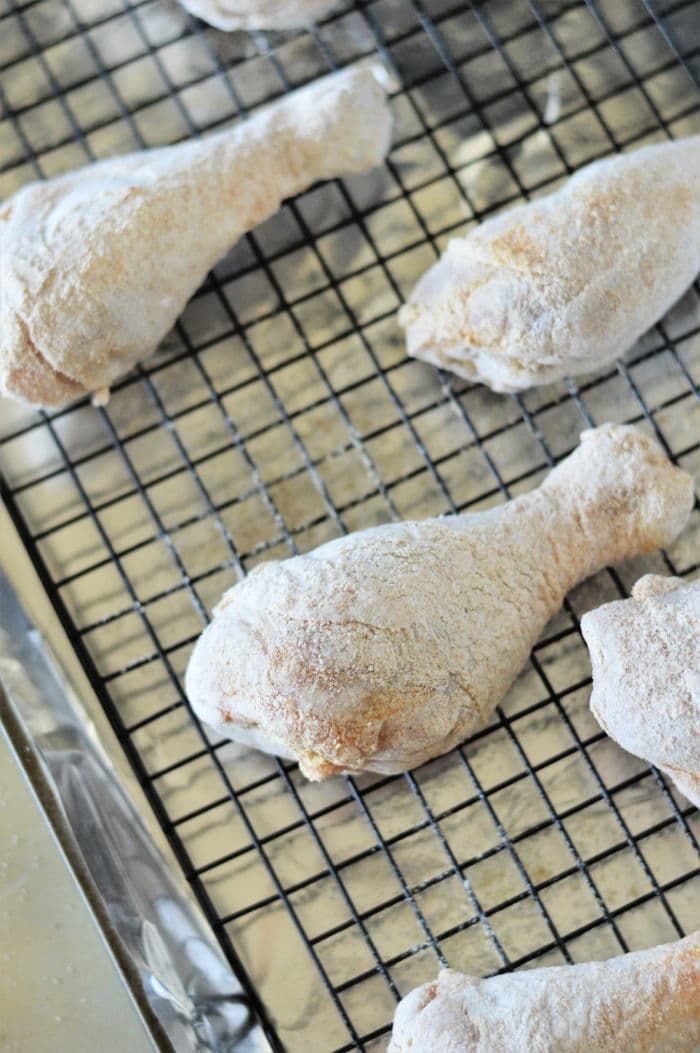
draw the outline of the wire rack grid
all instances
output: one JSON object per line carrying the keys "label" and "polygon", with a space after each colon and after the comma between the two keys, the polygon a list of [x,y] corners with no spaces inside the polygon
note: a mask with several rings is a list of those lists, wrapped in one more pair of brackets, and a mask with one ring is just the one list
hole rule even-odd
{"label": "wire rack grid", "polygon": [[529,665],[489,725],[458,750],[404,777],[364,777],[308,786],[294,766],[215,739],[190,711],[181,681],[191,647],[221,592],[259,561],[302,551],[346,531],[394,519],[486,508],[532,488],[576,443],[581,428],[610,419],[638,423],[655,434],[675,463],[699,471],[700,290],[696,287],[620,364],[592,377],[503,398],[405,359],[395,308],[450,237],[513,202],[550,189],[583,163],[619,150],[700,130],[700,5],[696,2],[451,2],[447,0],[358,0],[296,34],[220,34],[166,0],[0,0],[0,200],[23,184],[110,154],[200,135],[331,69],[374,54],[394,78],[395,145],[382,171],[313,188],[240,242],[211,274],[156,357],[117,384],[106,409],[81,403],[48,415],[1,403],[0,420],[1,493],[113,726],[221,946],[239,975],[275,1050],[385,1050],[396,1001],[444,963],[479,974],[602,957],[675,937],[700,926],[699,816],[658,771],[618,750],[588,715],[589,667],[578,624],[583,610],[626,593],[643,571],[697,574],[699,514],[671,551],[600,574],[574,592],[533,652]]}

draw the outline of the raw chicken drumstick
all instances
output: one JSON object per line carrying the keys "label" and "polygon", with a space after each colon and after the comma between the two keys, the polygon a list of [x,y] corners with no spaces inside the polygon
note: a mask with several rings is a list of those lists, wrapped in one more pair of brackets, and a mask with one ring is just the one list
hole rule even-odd
{"label": "raw chicken drumstick", "polygon": [[593,163],[577,172],[558,192],[510,210],[478,226],[465,237],[451,240],[442,258],[423,275],[398,317],[406,332],[408,353],[500,392],[512,392],[603,367],[625,352],[678,299],[700,270],[700,135],[676,142],[649,146],[632,153]]}
{"label": "raw chicken drumstick", "polygon": [[408,769],[448,750],[483,723],[511,685],[546,622],[556,612],[569,588],[601,567],[670,543],[684,526],[692,504],[691,477],[671,465],[655,443],[633,427],[607,425],[583,434],[581,445],[534,491],[490,512],[379,526],[332,541],[305,555],[261,565],[225,594],[195,648],[187,669],[186,690],[197,713],[219,732],[262,749],[297,759],[304,774],[314,781],[339,772],[367,770],[391,773]]}
{"label": "raw chicken drumstick", "polygon": [[649,761],[669,774],[686,797],[700,808],[700,581],[686,582],[678,578],[647,575],[634,585],[631,599],[610,603],[588,613],[582,619],[581,628],[590,652],[593,671],[592,711],[605,731],[626,750]]}
{"label": "raw chicken drumstick", "polygon": [[285,30],[301,26],[319,19],[338,5],[339,0],[181,0],[184,7],[197,17],[222,30],[257,29]]}
{"label": "raw chicken drumstick", "polygon": [[25,187],[0,207],[0,391],[35,405],[59,406],[87,393],[105,393],[111,383],[154,350],[209,270],[241,235],[274,213],[282,201],[322,179],[369,169],[384,157],[389,147],[391,119],[386,97],[371,68],[360,67],[329,76],[280,100],[249,120],[217,136],[101,162],[59,178]]}
{"label": "raw chicken drumstick", "polygon": [[397,1007],[389,1053],[692,1053],[700,1047],[700,933],[676,942],[598,962],[531,970],[481,979],[448,970],[441,972],[437,980],[415,989]]}

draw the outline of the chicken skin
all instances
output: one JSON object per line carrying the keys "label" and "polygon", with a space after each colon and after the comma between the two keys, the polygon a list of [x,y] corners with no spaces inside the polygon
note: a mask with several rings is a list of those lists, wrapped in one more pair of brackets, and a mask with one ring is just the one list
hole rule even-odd
{"label": "chicken skin", "polygon": [[186,691],[198,715],[218,731],[253,746],[297,760],[306,777],[316,781],[337,773],[367,770],[390,773],[409,769],[451,749],[484,722],[506,693],[540,633],[572,586],[601,567],[670,543],[685,525],[693,501],[691,477],[671,465],[658,446],[634,427],[607,425],[583,434],[580,446],[551,472],[540,488],[488,512],[378,526],[334,540],[307,554],[261,565],[225,594],[195,647],[186,674]]}
{"label": "chicken skin", "polygon": [[693,1053],[700,1048],[700,934],[696,933],[676,942],[627,954],[606,961],[531,970],[481,979],[447,970],[440,973],[437,980],[411,991],[397,1007],[389,1053],[616,1053]]}
{"label": "chicken skin", "polygon": [[590,652],[593,671],[593,687],[590,704],[596,718],[606,732],[626,750],[649,761],[669,774],[683,794],[700,808],[700,581],[684,581],[678,578],[647,575],[634,585],[631,599],[610,603],[588,613],[582,619],[581,628]]}
{"label": "chicken skin", "polygon": [[321,18],[338,5],[339,0],[181,0],[183,6],[198,18],[221,30],[248,30],[261,29],[284,30],[300,27]]}
{"label": "chicken skin", "polygon": [[323,79],[288,96],[226,132],[204,139],[100,162],[47,182],[28,185],[0,207],[0,391],[35,406],[61,406],[85,393],[105,393],[114,380],[154,351],[210,268],[247,231],[273,214],[284,200],[320,180],[368,169],[380,162],[390,146],[391,118],[385,94],[371,67],[357,67]]}
{"label": "chicken skin", "polygon": [[683,140],[655,145],[591,164],[574,174],[559,191],[511,209],[479,225],[465,237],[452,240],[440,260],[423,275],[398,317],[406,332],[408,353],[470,380],[482,382],[498,392],[514,392],[606,366],[625,352],[679,298],[700,270],[700,135]]}

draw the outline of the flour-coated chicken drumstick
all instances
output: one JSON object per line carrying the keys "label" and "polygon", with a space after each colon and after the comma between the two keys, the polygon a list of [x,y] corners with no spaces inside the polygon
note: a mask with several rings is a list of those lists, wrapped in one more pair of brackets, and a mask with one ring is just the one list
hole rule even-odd
{"label": "flour-coated chicken drumstick", "polygon": [[402,1000],[396,1012],[389,1053],[695,1053],[700,1047],[700,933],[676,942],[598,962],[531,970],[482,979],[447,970],[440,973],[437,980],[415,989]]}
{"label": "flour-coated chicken drumstick", "polygon": [[378,526],[327,543],[306,555],[261,565],[224,595],[210,624],[197,643],[187,669],[186,691],[197,713],[219,732],[268,751],[297,759],[308,778],[318,780],[335,773],[368,770],[390,773],[408,769],[450,749],[481,725],[504,696],[542,630],[572,586],[601,567],[671,542],[686,523],[693,498],[690,476],[670,464],[657,445],[633,427],[608,425],[583,434],[580,446],[552,472],[538,489],[489,512]]}
{"label": "flour-coated chicken drumstick", "polygon": [[441,259],[422,276],[398,318],[405,328],[408,353],[469,379],[482,382],[499,392],[512,392],[603,367],[622,355],[679,298],[700,270],[700,135],[683,140],[656,145],[588,165],[572,176],[559,191],[504,212],[449,243]]}
{"label": "flour-coated chicken drumstick", "polygon": [[322,17],[338,6],[339,0],[181,0],[182,5],[197,17],[222,30],[246,30],[262,29],[285,30],[305,25]]}
{"label": "flour-coated chicken drumstick", "polygon": [[685,581],[679,578],[647,575],[634,585],[631,599],[609,603],[584,615],[580,626],[590,652],[593,674],[591,709],[604,730],[626,750],[649,761],[669,774],[686,797],[700,808],[700,581]]}
{"label": "flour-coated chicken drumstick", "polygon": [[370,67],[358,67],[328,77],[290,95],[224,133],[204,139],[100,162],[56,179],[26,186],[0,207],[0,391],[34,405],[59,406],[87,393],[103,393],[115,379],[154,351],[208,271],[243,234],[275,212],[282,201],[319,180],[369,169],[383,158],[389,146],[391,119],[385,93]]}

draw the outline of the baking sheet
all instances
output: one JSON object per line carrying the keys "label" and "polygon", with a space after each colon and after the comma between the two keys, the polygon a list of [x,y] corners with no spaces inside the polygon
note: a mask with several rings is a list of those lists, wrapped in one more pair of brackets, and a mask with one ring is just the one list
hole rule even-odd
{"label": "baking sheet", "polygon": [[495,2],[483,5],[381,0],[346,5],[319,27],[294,34],[221,34],[189,19],[175,3],[72,2],[7,7],[0,68],[6,111],[0,197],[37,173],[51,174],[95,157],[206,132],[297,83],[372,54],[393,78],[394,145],[388,164],[376,172],[312,189],[235,247],[184,311],[180,324],[150,364],[117,386],[105,411],[84,405],[44,418],[3,402],[0,414],[0,460],[8,502],[91,674],[101,686],[101,702],[136,753],[207,900],[244,964],[271,1017],[273,1043],[290,1051],[384,1050],[397,997],[434,974],[441,960],[475,973],[606,956],[669,939],[700,926],[697,813],[656,773],[606,740],[588,713],[589,663],[576,621],[586,609],[621,595],[645,572],[698,574],[699,514],[670,550],[600,574],[574,592],[490,726],[466,746],[404,778],[341,780],[310,787],[293,766],[223,743],[195,723],[182,694],[182,676],[193,642],[221,592],[259,561],[305,550],[341,532],[388,520],[491,507],[536,485],[590,423],[633,421],[661,437],[678,463],[699,477],[700,301],[695,287],[617,368],[510,398],[460,382],[406,359],[394,309],[451,236],[524,195],[545,192],[592,157],[700,130],[700,90],[694,78],[700,45],[698,4]]}

